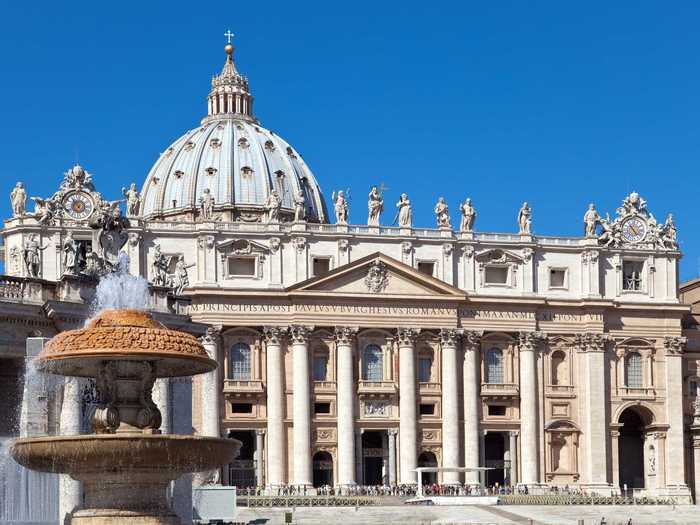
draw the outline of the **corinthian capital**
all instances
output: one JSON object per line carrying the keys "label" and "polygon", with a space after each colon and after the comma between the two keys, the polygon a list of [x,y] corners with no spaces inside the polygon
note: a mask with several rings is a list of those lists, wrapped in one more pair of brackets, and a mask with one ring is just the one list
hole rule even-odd
{"label": "corinthian capital", "polygon": [[592,333],[586,334],[577,334],[575,339],[578,347],[581,352],[604,352],[606,343],[610,340],[608,334]]}
{"label": "corinthian capital", "polygon": [[347,346],[352,345],[358,332],[358,327],[336,326],[334,333],[334,337],[337,344]]}
{"label": "corinthian capital", "polygon": [[410,328],[402,327],[397,329],[397,338],[399,346],[413,346],[421,330],[417,328]]}
{"label": "corinthian capital", "polygon": [[281,344],[287,334],[287,328],[279,326],[265,326],[263,329],[263,333],[265,340],[266,344],[272,344],[277,345]]}
{"label": "corinthian capital", "polygon": [[292,325],[289,330],[290,337],[293,344],[304,344],[308,342],[310,336],[314,329],[314,326],[298,325]]}
{"label": "corinthian capital", "polygon": [[478,351],[480,348],[483,332],[479,331],[470,330],[468,331],[464,331],[462,336],[463,346],[465,352],[472,351]]}
{"label": "corinthian capital", "polygon": [[443,346],[458,346],[462,335],[463,330],[455,329],[440,329],[440,341]]}
{"label": "corinthian capital", "polygon": [[208,326],[204,335],[200,339],[201,344],[217,344],[220,342],[221,332],[222,326],[218,325],[219,326]]}
{"label": "corinthian capital", "polygon": [[664,345],[667,355],[682,355],[685,348],[687,341],[687,337],[674,336],[670,337],[664,337]]}
{"label": "corinthian capital", "polygon": [[533,351],[537,350],[540,345],[545,342],[547,337],[545,333],[537,331],[530,332],[520,332],[519,337],[519,343],[520,351]]}

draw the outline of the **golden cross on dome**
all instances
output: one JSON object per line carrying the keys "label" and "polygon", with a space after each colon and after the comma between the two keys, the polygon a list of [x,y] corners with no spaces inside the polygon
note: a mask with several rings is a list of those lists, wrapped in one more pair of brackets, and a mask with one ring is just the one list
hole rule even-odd
{"label": "golden cross on dome", "polygon": [[231,40],[234,35],[229,29],[224,35],[226,38],[227,36],[227,43],[231,44]]}

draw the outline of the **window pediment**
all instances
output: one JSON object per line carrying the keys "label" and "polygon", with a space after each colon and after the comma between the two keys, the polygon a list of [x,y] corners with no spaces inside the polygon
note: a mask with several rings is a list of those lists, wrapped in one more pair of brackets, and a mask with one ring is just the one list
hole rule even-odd
{"label": "window pediment", "polygon": [[217,250],[223,255],[242,255],[265,254],[269,253],[269,248],[256,242],[245,239],[233,239],[217,245]]}
{"label": "window pediment", "polygon": [[509,251],[498,249],[491,249],[476,255],[477,262],[484,264],[502,265],[521,264],[525,261],[521,257]]}

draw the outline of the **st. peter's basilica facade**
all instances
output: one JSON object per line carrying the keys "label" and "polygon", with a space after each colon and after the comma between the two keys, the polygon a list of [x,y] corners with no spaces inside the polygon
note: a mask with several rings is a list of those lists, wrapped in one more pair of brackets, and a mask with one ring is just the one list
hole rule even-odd
{"label": "st. peter's basilica facade", "polygon": [[[88,314],[97,278],[123,264],[122,251],[129,255],[129,271],[150,281],[150,307],[164,324],[197,334],[221,367],[192,385],[192,426],[198,434],[231,436],[244,442],[240,458],[219,473],[219,482],[241,486],[415,484],[417,466],[491,467],[483,481],[489,484],[568,485],[608,494],[625,487],[649,494],[689,497],[699,468],[700,416],[695,403],[700,361],[700,339],[682,325],[689,308],[679,302],[677,233],[672,217],[657,221],[646,201],[635,192],[625,197],[613,217],[600,215],[593,205],[584,213],[581,237],[552,237],[533,234],[533,210],[526,204],[513,214],[515,233],[481,233],[475,207],[468,199],[451,211],[443,198],[435,206],[436,227],[414,227],[409,197],[385,204],[382,186],[371,188],[366,206],[340,190],[327,199],[299,152],[256,120],[247,79],[236,70],[230,43],[223,71],[212,80],[207,117],[164,150],[141,186],[124,186],[124,203],[106,201],[98,191],[100,181],[79,165],[69,169],[54,196],[30,199],[31,181],[12,190],[13,217],[3,223],[5,275],[0,278],[0,361],[6,377],[21,375],[26,336],[48,336],[83,323]],[[172,383],[160,389],[166,431],[170,413],[186,410]],[[478,472],[436,474],[440,483],[479,483]],[[17,400],[7,387],[0,406],[6,413]],[[48,406],[47,428],[61,418]]]}

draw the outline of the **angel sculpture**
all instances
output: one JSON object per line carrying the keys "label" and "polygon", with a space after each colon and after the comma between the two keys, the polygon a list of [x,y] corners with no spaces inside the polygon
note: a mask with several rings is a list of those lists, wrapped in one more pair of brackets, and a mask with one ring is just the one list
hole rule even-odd
{"label": "angel sculpture", "polygon": [[57,203],[52,199],[44,199],[35,196],[30,198],[35,202],[35,207],[33,215],[37,221],[42,226],[46,226],[52,223],[56,215],[57,209]]}

